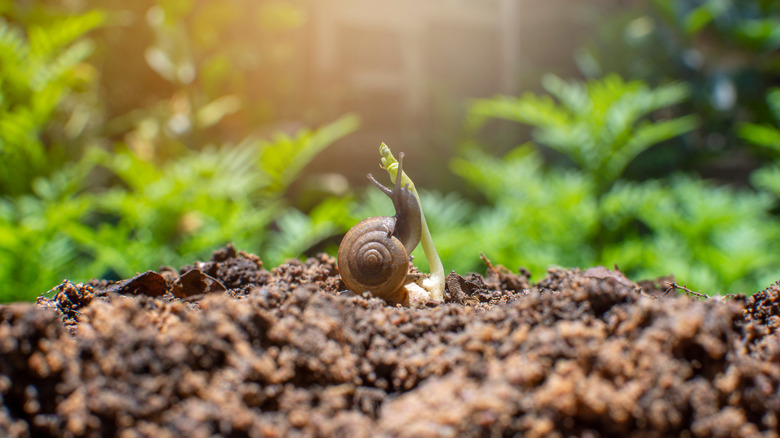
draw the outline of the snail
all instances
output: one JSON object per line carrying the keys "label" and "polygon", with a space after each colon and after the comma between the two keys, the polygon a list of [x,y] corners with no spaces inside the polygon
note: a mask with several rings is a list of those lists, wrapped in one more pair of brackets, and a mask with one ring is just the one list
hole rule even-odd
{"label": "snail", "polygon": [[348,288],[356,293],[370,292],[372,296],[379,297],[391,304],[403,303],[406,299],[406,293],[403,287],[406,282],[409,269],[411,253],[420,242],[422,226],[421,210],[416,195],[409,189],[409,185],[401,186],[403,152],[398,159],[398,173],[392,190],[379,183],[372,175],[368,174],[369,180],[392,199],[396,214],[392,217],[380,216],[368,218],[360,222],[348,231],[340,244],[338,252],[338,267],[343,281]]}

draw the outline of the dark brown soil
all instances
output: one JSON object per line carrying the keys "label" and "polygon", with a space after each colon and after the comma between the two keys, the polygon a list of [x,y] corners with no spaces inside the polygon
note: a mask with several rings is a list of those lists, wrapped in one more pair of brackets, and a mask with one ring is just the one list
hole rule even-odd
{"label": "dark brown soil", "polygon": [[418,309],[393,308],[376,299],[365,299],[343,290],[334,259],[326,255],[266,271],[257,257],[227,247],[215,253],[211,261],[175,270],[166,269],[117,283],[94,281],[89,285],[61,284],[53,297],[31,304],[0,305],[0,436],[290,436],[679,436],[777,436],[780,402],[780,285],[748,297],[697,299],[664,292],[666,282],[637,284],[606,268],[553,270],[535,285],[526,276],[490,266],[486,275],[449,276],[446,303]]}

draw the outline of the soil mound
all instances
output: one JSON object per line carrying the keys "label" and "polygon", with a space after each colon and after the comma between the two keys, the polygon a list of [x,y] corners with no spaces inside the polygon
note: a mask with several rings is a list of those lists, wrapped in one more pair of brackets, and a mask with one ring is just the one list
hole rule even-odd
{"label": "soil mound", "polygon": [[750,297],[695,299],[663,292],[665,285],[631,282],[619,272],[601,268],[550,271],[543,280],[531,285],[528,275],[490,266],[486,275],[449,275],[446,303],[418,309],[397,308],[344,291],[333,257],[324,256],[265,270],[257,257],[228,247],[216,252],[210,261],[175,270],[163,269],[120,282],[63,283],[36,304],[0,305],[0,435],[5,436],[326,436],[507,436],[512,435],[669,436],[673,435],[714,436],[754,435],[777,436],[780,401],[780,288],[777,284]]}

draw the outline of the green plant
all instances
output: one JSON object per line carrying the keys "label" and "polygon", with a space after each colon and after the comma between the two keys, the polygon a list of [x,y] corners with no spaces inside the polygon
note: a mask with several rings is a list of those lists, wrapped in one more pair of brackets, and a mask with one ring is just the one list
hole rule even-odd
{"label": "green plant", "polygon": [[82,36],[102,23],[103,15],[95,10],[81,15],[53,16],[25,27],[0,19],[0,192],[5,196],[15,196],[30,193],[35,178],[48,175],[79,152],[69,149],[69,144],[80,134],[82,107],[75,100],[71,101],[70,118],[63,110],[63,102],[70,98],[79,87],[87,86],[92,80],[93,70],[84,61],[92,53],[93,44]]}
{"label": "green plant", "polygon": [[[125,253],[127,245],[119,242],[132,242],[136,250],[122,258],[126,265],[111,267],[122,275],[127,275],[140,266],[155,266],[163,263],[177,265],[195,257],[203,257],[216,246],[231,241],[240,247],[258,251],[267,263],[275,265],[287,258],[300,256],[305,250],[331,234],[334,226],[324,222],[302,221],[302,213],[292,209],[284,198],[285,192],[307,164],[323,149],[337,139],[357,129],[357,119],[353,116],[347,116],[316,130],[303,130],[293,137],[279,133],[269,141],[248,140],[237,146],[227,145],[198,152],[187,152],[180,159],[161,165],[145,161],[126,149],[113,153],[95,151],[95,160],[119,176],[124,184],[104,194],[99,203],[101,212],[115,218],[111,225],[105,224],[117,242],[111,245],[98,244],[97,250],[110,252],[103,259],[114,259],[114,252]],[[273,222],[279,230],[272,235],[269,231]],[[265,248],[272,249],[266,258]]]}
{"label": "green plant", "polygon": [[775,201],[765,193],[757,193],[747,190],[735,190],[725,186],[718,187],[692,177],[676,175],[666,180],[637,183],[625,182],[616,187],[603,202],[601,207],[617,240],[606,248],[602,256],[603,262],[612,261],[644,278],[671,272],[681,281],[713,293],[717,291],[755,292],[774,282],[780,273],[774,243],[777,239],[778,225],[769,212]]}
{"label": "green plant", "polygon": [[[547,169],[536,144],[529,143],[500,158],[492,157],[474,146],[464,149],[464,157],[453,161],[453,170],[467,180],[486,200],[490,208],[478,209],[477,218],[467,225],[466,237],[457,242],[463,253],[485,249],[489,258],[506,265],[525,265],[538,276],[548,265],[581,266],[617,265],[631,276],[658,276],[672,273],[698,289],[756,291],[778,272],[770,243],[778,228],[768,215],[772,202],[768,197],[748,191],[736,191],[681,176],[646,182],[627,181],[624,170],[642,151],[659,142],[693,129],[696,125],[692,116],[660,120],[658,113],[670,105],[681,102],[688,95],[685,86],[673,85],[652,89],[639,82],[625,82],[614,76],[582,85],[548,77],[543,84],[556,99],[528,94],[518,99],[504,97],[479,101],[474,104],[471,128],[480,128],[488,118],[503,118],[532,125],[534,140],[567,156],[577,167]],[[443,254],[447,252],[447,239],[439,238]],[[478,241],[481,249],[467,242]]]}
{"label": "green plant", "polygon": [[[214,7],[164,0],[150,4],[99,2],[104,11],[73,12],[84,5],[0,1],[4,17],[0,21],[0,301],[31,299],[66,277],[79,282],[93,277],[118,278],[164,264],[179,265],[207,255],[215,247],[234,240],[239,247],[269,254],[265,263],[276,264],[288,257],[297,257],[336,231],[336,222],[328,211],[334,204],[329,199],[315,206],[309,221],[288,202],[286,190],[315,156],[334,141],[357,128],[357,119],[349,115],[316,130],[296,129],[296,135],[277,134],[261,141],[256,124],[274,119],[266,99],[252,99],[258,94],[246,93],[246,100],[236,95],[246,84],[247,70],[220,69],[246,53],[237,44],[219,53],[221,42],[195,30],[214,29],[202,18],[212,16]],[[265,55],[277,47],[277,36],[296,26],[296,21],[276,19],[296,16],[300,9],[291,2],[262,2],[251,5],[263,22]],[[154,72],[170,81],[167,94],[156,87],[138,86],[135,81],[154,83],[132,55],[139,43]],[[156,42],[147,48],[141,25],[155,28]],[[101,26],[100,50],[85,34]],[[220,11],[242,11],[245,0],[235,0]],[[189,51],[191,41],[181,35],[198,33],[197,50]],[[229,130],[232,138],[247,138],[235,146],[221,140]],[[263,71],[269,64],[252,63],[252,72]],[[210,138],[219,138],[221,146],[208,146]],[[238,115],[249,121],[236,129]],[[118,51],[132,54],[121,58],[113,56]],[[126,100],[144,104],[129,108]],[[243,35],[232,42],[246,44]],[[140,38],[125,38],[127,32]]]}
{"label": "green plant", "polygon": [[736,169],[723,177],[726,182],[753,170],[737,132],[742,122],[769,123],[772,117],[764,99],[765,89],[776,84],[778,69],[775,54],[780,46],[780,2],[760,0],[727,1],[719,0],[652,0],[625,3],[618,8],[612,8],[608,14],[592,14],[595,36],[577,52],[575,59],[586,77],[597,78],[609,72],[616,72],[624,77],[643,80],[654,86],[672,81],[684,81],[691,87],[691,96],[682,106],[682,111],[699,115],[701,124],[694,134],[677,138],[673,143],[652,153],[653,157],[639,166],[645,175],[660,176],[670,163],[679,168],[713,174],[713,169]]}
{"label": "green plant", "polygon": [[[15,198],[0,198],[0,301],[32,299],[64,278],[80,281],[95,277],[128,277],[139,271],[156,268],[163,264],[177,266],[205,257],[217,246],[234,241],[238,247],[270,255],[263,260],[274,266],[289,257],[298,257],[309,248],[335,233],[336,227],[323,215],[301,222],[303,215],[288,204],[283,195],[307,163],[320,151],[336,139],[354,130],[357,125],[356,117],[348,116],[316,130],[304,130],[294,136],[279,135],[269,141],[248,140],[240,144],[207,149],[199,153],[187,151],[180,157],[165,163],[148,162],[124,147],[111,152],[93,147],[79,162],[65,166],[50,177],[36,179],[33,193]],[[87,181],[97,165],[109,170],[123,183],[101,191],[87,191]],[[278,227],[278,232],[270,233],[273,226]],[[331,204],[322,202],[323,209]]]}
{"label": "green plant", "polygon": [[530,144],[510,152],[502,158],[494,157],[473,146],[463,151],[463,156],[452,162],[453,171],[461,176],[486,199],[487,206],[475,208],[475,214],[465,232],[454,232],[456,240],[438,237],[443,255],[451,251],[470,261],[471,266],[466,267],[460,262],[461,269],[482,269],[478,256],[483,251],[490,259],[508,266],[523,266],[540,276],[550,265],[579,266],[591,266],[597,257],[591,243],[598,227],[598,207],[594,185],[582,173],[569,170],[550,172],[544,171],[543,160]]}
{"label": "green plant", "polygon": [[744,140],[771,150],[777,154],[780,150],[780,129],[777,127],[780,126],[780,88],[773,88],[768,91],[766,97],[767,105],[770,110],[772,118],[771,123],[742,123],[738,125],[739,134]]}
{"label": "green plant", "polygon": [[82,274],[78,241],[92,237],[91,230],[80,221],[92,210],[92,197],[76,195],[84,186],[91,166],[79,162],[82,133],[89,117],[95,70],[85,61],[93,50],[92,42],[82,37],[103,23],[104,15],[96,10],[81,14],[61,14],[50,11],[39,11],[29,21],[11,22],[18,7],[12,2],[0,2],[0,9],[11,13],[0,20],[0,301],[30,299],[63,277],[63,266],[73,266],[74,275]]}
{"label": "green plant", "polygon": [[751,181],[755,187],[766,191],[772,194],[777,198],[780,198],[780,163],[777,162],[780,157],[780,113],[780,88],[773,88],[767,93],[766,100],[772,114],[774,124],[743,123],[739,125],[739,132],[741,137],[745,140],[760,147],[769,152],[774,159],[772,163],[757,170],[751,174]]}
{"label": "green plant", "polygon": [[[624,81],[616,75],[610,75],[598,81],[591,81],[586,84],[568,83],[553,75],[547,75],[543,81],[544,88],[553,96],[538,96],[528,93],[520,98],[506,97],[477,101],[472,108],[470,123],[472,129],[478,128],[490,117],[512,120],[533,126],[532,136],[537,142],[556,150],[572,160],[582,171],[582,175],[593,188],[593,196],[599,201],[622,175],[628,164],[641,153],[656,144],[692,130],[696,125],[696,117],[688,116],[659,120],[654,113],[686,100],[689,93],[684,84],[672,84],[652,89],[640,81]],[[605,231],[601,229],[602,219],[597,211],[593,242],[599,246]]]}
{"label": "green plant", "polygon": [[90,242],[98,239],[95,230],[85,223],[85,219],[94,211],[94,196],[81,193],[91,165],[70,164],[54,172],[49,176],[36,178],[32,193],[13,197],[0,197],[0,302],[31,300],[66,277],[86,280],[100,269],[85,254],[83,242]]}
{"label": "green plant", "polygon": [[623,81],[618,75],[610,75],[598,81],[591,81],[586,84],[568,83],[553,75],[547,75],[543,80],[544,89],[552,96],[538,96],[528,93],[520,98],[504,97],[477,101],[472,107],[469,124],[472,129],[479,129],[487,118],[502,118],[534,126],[533,137],[539,143],[552,148],[572,159],[595,186],[599,193],[607,192],[632,160],[651,146],[690,131],[696,127],[696,118],[692,116],[653,120],[653,112],[682,102],[690,95],[687,86],[677,83],[652,89],[640,81]]}
{"label": "green plant", "polygon": [[[774,198],[775,208],[780,197],[780,95],[780,88],[773,88],[767,93],[766,100],[771,113],[773,124],[744,123],[739,125],[740,136],[746,141],[762,147],[772,158],[770,163],[754,171],[750,176],[751,182],[754,187],[769,194]],[[780,250],[779,246],[780,238],[772,235],[770,250],[772,254],[777,254]],[[776,214],[772,219],[777,222]]]}

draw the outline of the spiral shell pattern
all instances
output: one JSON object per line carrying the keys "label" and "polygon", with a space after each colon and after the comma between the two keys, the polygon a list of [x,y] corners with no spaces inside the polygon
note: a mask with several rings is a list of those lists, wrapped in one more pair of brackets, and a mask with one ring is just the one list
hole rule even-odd
{"label": "spiral shell pattern", "polygon": [[400,290],[406,279],[409,267],[409,258],[402,243],[396,237],[388,235],[393,229],[395,219],[388,217],[373,217],[364,220],[350,230],[345,236],[339,248],[338,257],[338,264],[342,279],[347,287],[354,292],[361,293],[368,291],[374,296],[384,299],[389,302],[400,302]]}

